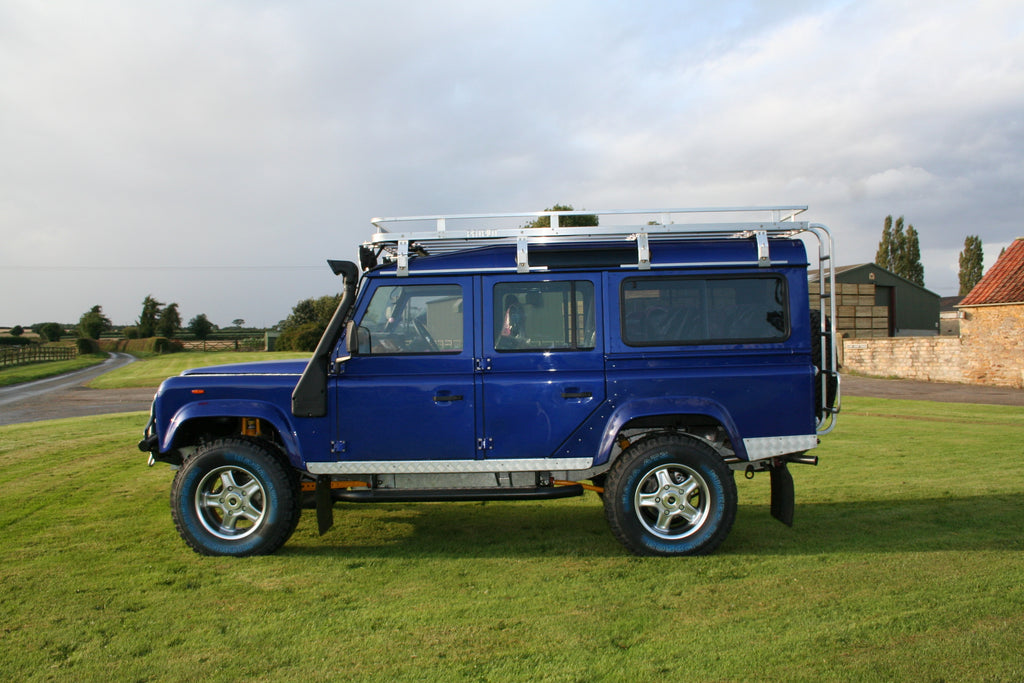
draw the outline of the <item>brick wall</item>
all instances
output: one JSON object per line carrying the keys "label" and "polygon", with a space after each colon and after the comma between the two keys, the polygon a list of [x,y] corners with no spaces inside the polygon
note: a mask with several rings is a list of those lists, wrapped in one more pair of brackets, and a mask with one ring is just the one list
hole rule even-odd
{"label": "brick wall", "polygon": [[955,382],[1024,388],[1024,303],[1015,305],[972,307],[964,310],[966,315],[961,321],[960,337],[910,337],[877,339],[845,338],[843,346],[843,369],[876,376],[932,381]]}

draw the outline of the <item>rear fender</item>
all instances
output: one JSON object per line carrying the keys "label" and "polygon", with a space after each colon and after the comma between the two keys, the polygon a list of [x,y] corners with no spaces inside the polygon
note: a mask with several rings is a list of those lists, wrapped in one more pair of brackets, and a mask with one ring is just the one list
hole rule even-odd
{"label": "rear fender", "polygon": [[747,453],[735,423],[724,406],[712,400],[696,397],[679,397],[675,398],[658,398],[633,400],[618,406],[608,421],[594,462],[595,466],[608,462],[615,444],[615,439],[624,426],[633,420],[650,417],[669,416],[696,416],[708,418],[717,422],[725,429],[736,455],[743,460],[747,460]]}
{"label": "rear fender", "polygon": [[280,436],[284,448],[292,464],[299,467],[303,461],[301,450],[295,435],[295,429],[285,413],[271,403],[259,401],[242,401],[225,399],[189,403],[181,407],[168,422],[168,427],[162,438],[159,452],[164,453],[175,447],[175,439],[182,428],[191,421],[206,418],[234,417],[241,418],[246,417],[264,420],[273,426]]}

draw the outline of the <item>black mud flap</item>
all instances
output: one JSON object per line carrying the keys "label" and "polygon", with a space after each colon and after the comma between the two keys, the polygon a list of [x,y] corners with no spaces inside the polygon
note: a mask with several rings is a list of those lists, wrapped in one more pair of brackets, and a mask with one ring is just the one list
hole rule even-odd
{"label": "black mud flap", "polygon": [[333,505],[331,487],[331,477],[322,475],[317,477],[315,493],[315,503],[319,535],[325,534],[333,525]]}
{"label": "black mud flap", "polygon": [[795,494],[793,478],[786,464],[782,463],[771,468],[770,473],[771,499],[771,515],[788,526],[793,526],[795,504]]}

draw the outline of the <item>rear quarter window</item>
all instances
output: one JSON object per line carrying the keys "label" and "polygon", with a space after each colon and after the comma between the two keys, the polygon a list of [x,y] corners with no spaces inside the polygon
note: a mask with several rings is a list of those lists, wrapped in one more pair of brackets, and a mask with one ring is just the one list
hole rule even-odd
{"label": "rear quarter window", "polygon": [[656,346],[728,343],[762,343],[783,341],[789,337],[789,317],[786,281],[780,275],[737,277],[668,277],[628,278],[622,282],[620,293],[620,315],[623,341],[630,346]]}

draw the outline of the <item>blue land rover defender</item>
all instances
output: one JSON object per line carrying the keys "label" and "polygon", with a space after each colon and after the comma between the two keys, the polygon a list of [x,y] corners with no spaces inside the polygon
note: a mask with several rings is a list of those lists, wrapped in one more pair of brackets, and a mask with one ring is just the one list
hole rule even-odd
{"label": "blue land rover defender", "polygon": [[[792,525],[795,492],[787,463],[816,463],[808,453],[834,425],[838,409],[831,237],[824,226],[796,220],[807,207],[750,207],[592,212],[547,212],[373,219],[376,233],[360,247],[360,263],[328,261],[345,283],[341,302],[310,361],[291,360],[197,368],[165,380],[156,395],[140,449],[177,469],[170,492],[173,520],[185,543],[201,554],[242,556],[274,552],[291,536],[303,507],[315,508],[321,533],[331,526],[335,502],[548,500],[598,491],[612,532],[629,551],[645,555],[691,555],[711,552],[724,540],[734,521],[737,503],[734,471],[770,473],[772,516]],[[819,276],[809,292],[809,268]]]}

